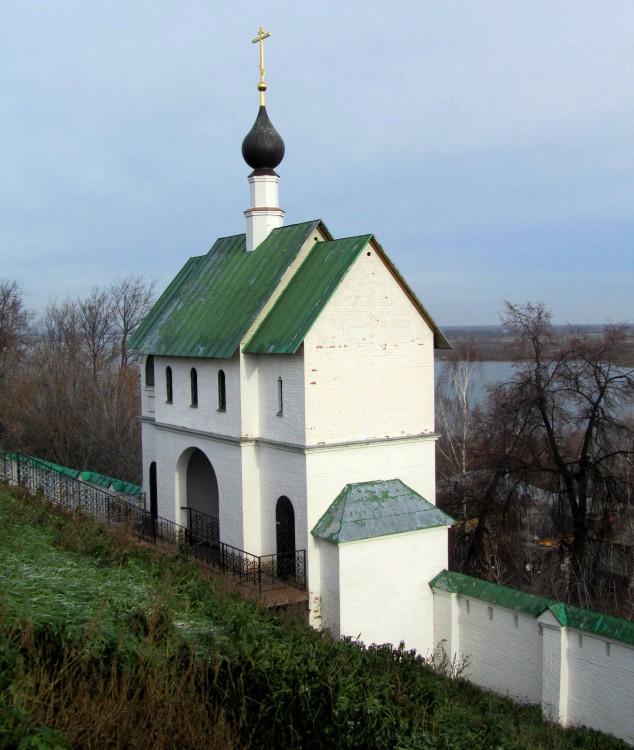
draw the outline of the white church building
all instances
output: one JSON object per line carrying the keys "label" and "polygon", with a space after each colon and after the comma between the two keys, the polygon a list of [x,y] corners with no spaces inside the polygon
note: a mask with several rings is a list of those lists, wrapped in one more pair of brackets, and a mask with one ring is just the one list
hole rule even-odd
{"label": "white church building", "polygon": [[403,641],[424,653],[433,646],[430,580],[447,566],[447,530],[452,520],[435,506],[434,349],[450,345],[372,234],[335,240],[320,219],[284,226],[278,196],[277,167],[284,156],[284,144],[268,118],[260,80],[261,101],[256,121],[243,143],[243,157],[252,170],[245,233],[218,239],[206,255],[190,258],[160,298],[134,336],[133,346],[144,354],[145,382],[142,392],[142,425],[144,484],[153,512],[187,528],[192,510],[217,520],[220,541],[255,555],[285,555],[304,549],[311,623],[370,642]]}
{"label": "white church building", "polygon": [[469,658],[469,680],[520,700],[542,704],[545,715],[564,724],[584,724],[616,734],[634,745],[634,624],[591,613],[447,571],[448,528],[454,521],[435,506],[434,350],[451,346],[373,235],[335,239],[320,219],[285,226],[278,198],[278,168],[285,146],[268,118],[264,100],[264,68],[260,57],[260,108],[241,150],[251,173],[245,233],[218,239],[206,254],[188,259],[135,333],[130,346],[143,354],[142,425],[144,487],[152,513],[187,528],[205,521],[225,547],[276,560],[282,575],[304,568],[310,624],[369,643],[402,642],[426,656],[442,643],[450,660]]}

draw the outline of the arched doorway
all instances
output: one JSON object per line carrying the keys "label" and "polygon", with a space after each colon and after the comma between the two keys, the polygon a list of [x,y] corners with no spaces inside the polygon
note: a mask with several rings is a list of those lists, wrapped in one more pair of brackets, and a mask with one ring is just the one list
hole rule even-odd
{"label": "arched doorway", "polygon": [[295,576],[295,516],[293,506],[289,498],[285,496],[281,496],[278,500],[276,506],[276,535],[277,557],[277,566],[278,576],[282,578],[291,578]]}
{"label": "arched doorway", "polygon": [[187,525],[192,539],[210,541],[217,544],[219,540],[218,520],[219,514],[219,495],[218,484],[215,472],[207,456],[200,449],[193,449],[187,464],[186,477],[186,504],[188,519]]}
{"label": "arched doorway", "polygon": [[157,466],[155,461],[150,464],[149,475],[149,483],[150,505],[150,511],[152,518],[157,518],[158,516],[157,478]]}

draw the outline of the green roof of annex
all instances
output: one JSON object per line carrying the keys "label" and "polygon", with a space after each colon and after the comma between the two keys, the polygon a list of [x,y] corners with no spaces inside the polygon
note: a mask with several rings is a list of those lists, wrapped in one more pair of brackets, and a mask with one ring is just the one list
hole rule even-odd
{"label": "green roof of annex", "polygon": [[[435,348],[451,348],[449,343],[372,235],[334,240],[321,220],[275,228],[252,252],[247,252],[245,234],[218,239],[206,255],[190,258],[161,296],[132,337],[130,347],[147,354],[182,357],[229,358],[235,354],[250,329],[307,242],[314,242],[308,254],[244,348],[245,353],[272,354],[294,353],[358,256],[370,242],[416,308],[433,330]],[[328,239],[320,242],[318,234]]]}
{"label": "green roof of annex", "polygon": [[390,535],[450,526],[454,523],[453,519],[398,479],[390,479],[347,484],[332,503],[311,532],[315,537],[337,544],[363,540]]}

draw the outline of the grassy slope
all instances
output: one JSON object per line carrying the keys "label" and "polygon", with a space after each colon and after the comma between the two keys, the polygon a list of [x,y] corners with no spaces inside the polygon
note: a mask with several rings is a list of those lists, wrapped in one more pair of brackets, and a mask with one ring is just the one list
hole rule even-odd
{"label": "grassy slope", "polygon": [[539,709],[520,707],[439,675],[414,654],[389,647],[365,647],[349,642],[334,642],[288,615],[280,617],[231,592],[223,582],[205,581],[189,564],[128,543],[123,533],[110,534],[88,520],[64,516],[38,502],[12,496],[0,487],[0,700],[0,748],[19,747],[136,748],[349,748],[625,748],[624,744],[595,733],[564,730],[542,722]]}

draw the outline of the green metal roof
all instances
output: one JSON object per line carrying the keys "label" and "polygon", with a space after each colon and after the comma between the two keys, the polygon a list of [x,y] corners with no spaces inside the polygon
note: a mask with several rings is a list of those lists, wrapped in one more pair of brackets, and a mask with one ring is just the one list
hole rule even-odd
{"label": "green metal roof", "polygon": [[130,343],[131,348],[148,354],[189,357],[230,358],[235,352],[245,334],[312,232],[319,226],[326,230],[317,220],[275,229],[253,252],[247,252],[245,234],[219,239],[206,255],[190,259],[161,296],[133,336]]}
{"label": "green metal roof", "polygon": [[315,245],[306,259],[244,349],[245,353],[273,353],[278,354],[295,353],[313,324],[355,260],[371,239],[372,234],[357,237],[321,242]]}
{"label": "green metal roof", "polygon": [[634,646],[634,622],[621,619],[607,615],[582,609],[563,603],[557,603],[550,606],[550,610],[562,626],[570,627],[616,641],[622,642]]}
{"label": "green metal roof", "polygon": [[360,253],[371,241],[375,250],[410,300],[434,332],[434,344],[436,348],[451,348],[450,344],[411,290],[381,247],[371,235],[361,236],[329,241],[316,244],[300,268],[243,350],[247,353],[270,354],[282,354],[295,353],[321,312]]}
{"label": "green metal roof", "polygon": [[582,609],[515,589],[510,588],[452,571],[444,570],[430,582],[430,587],[481,600],[536,617],[549,609],[563,627],[569,627],[619,642],[634,645],[634,622],[624,620],[607,615]]}
{"label": "green metal roof", "polygon": [[142,495],[142,487],[132,483],[121,480],[113,479],[111,484],[112,488],[115,492],[123,493],[129,495]]}
{"label": "green metal roof", "polygon": [[100,474],[96,472],[88,471],[81,471],[81,478],[85,481],[90,483],[99,485],[105,488],[109,488],[112,482],[112,478]]}
{"label": "green metal roof", "polygon": [[[28,456],[29,465],[36,467],[44,466],[57,473],[75,479],[81,478],[85,481],[93,484],[97,484],[106,488],[111,486],[115,491],[131,495],[141,495],[143,491],[141,486],[122,480],[115,479],[92,471],[81,471],[63,466],[50,461],[32,456]],[[8,454],[16,461],[19,454],[15,451]]]}
{"label": "green metal roof", "polygon": [[506,587],[456,572],[444,570],[429,583],[432,587],[452,593],[456,593],[502,606],[508,609],[524,613],[536,617],[555,602],[549,599],[530,594],[516,589]]}
{"label": "green metal roof", "polygon": [[312,530],[314,536],[337,544],[399,533],[452,525],[454,520],[398,479],[393,479],[351,484],[347,484]]}

